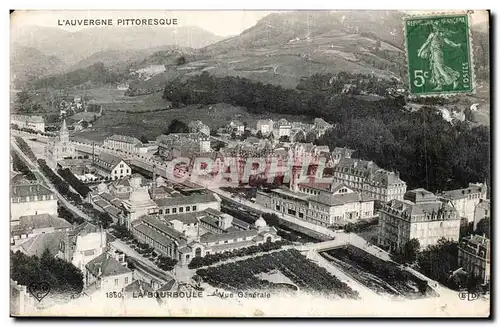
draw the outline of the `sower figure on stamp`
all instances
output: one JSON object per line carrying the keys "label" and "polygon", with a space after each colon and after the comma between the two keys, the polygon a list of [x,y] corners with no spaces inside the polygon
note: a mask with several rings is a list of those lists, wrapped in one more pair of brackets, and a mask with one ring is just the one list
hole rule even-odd
{"label": "sower figure on stamp", "polygon": [[438,22],[434,22],[432,26],[432,31],[425,42],[418,51],[418,56],[424,59],[429,59],[429,63],[431,70],[431,74],[432,74],[430,82],[436,86],[433,90],[442,90],[442,87],[453,84],[455,90],[458,86],[458,80],[460,76],[460,73],[445,65],[443,58],[443,53],[444,43],[452,47],[459,47],[462,45],[453,42],[446,37],[449,33],[449,32],[440,27]]}

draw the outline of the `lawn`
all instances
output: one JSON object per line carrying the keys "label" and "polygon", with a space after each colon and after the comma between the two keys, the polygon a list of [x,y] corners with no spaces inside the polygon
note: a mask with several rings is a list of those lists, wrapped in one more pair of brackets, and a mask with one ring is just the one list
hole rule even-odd
{"label": "lawn", "polygon": [[[112,112],[104,111],[103,116],[98,119],[93,126],[94,131],[108,134],[119,134],[139,137],[144,134],[148,139],[154,139],[165,130],[173,119],[181,120],[187,124],[192,120],[201,120],[213,129],[227,125],[232,119],[237,119],[243,122],[247,122],[250,127],[255,128],[258,120],[271,118],[270,114],[255,114],[249,113],[243,108],[225,104],[218,104],[214,105],[193,105],[182,108],[175,108],[163,111],[149,112],[139,112],[135,113],[127,112]],[[292,121],[309,121],[313,119],[302,116],[286,115],[272,115],[273,120],[277,120],[281,118],[285,118]],[[81,136],[86,135],[80,132]]]}
{"label": "lawn", "polygon": [[330,273],[324,268],[317,265],[294,249],[277,252],[217,266],[197,270],[197,274],[207,283],[216,288],[231,291],[249,291],[281,289],[281,286],[268,280],[264,275],[273,272],[279,272],[298,286],[300,291],[305,292],[318,293],[325,297],[358,298],[358,293]]}

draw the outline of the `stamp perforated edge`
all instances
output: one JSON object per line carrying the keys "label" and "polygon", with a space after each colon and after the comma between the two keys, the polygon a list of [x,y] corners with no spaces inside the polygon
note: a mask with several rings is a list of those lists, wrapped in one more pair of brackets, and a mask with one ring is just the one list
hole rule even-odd
{"label": "stamp perforated edge", "polygon": [[450,98],[457,95],[474,95],[476,92],[476,79],[475,74],[474,51],[472,34],[470,22],[471,22],[471,15],[475,10],[462,10],[460,11],[435,11],[411,14],[412,13],[406,14],[403,18],[404,46],[406,65],[406,80],[410,83],[408,43],[407,37],[406,22],[408,19],[437,17],[448,16],[467,15],[467,22],[469,49],[469,53],[471,72],[471,91],[452,92],[454,91],[419,94],[411,94],[411,85],[408,85],[408,98],[413,99],[427,97],[431,97]]}

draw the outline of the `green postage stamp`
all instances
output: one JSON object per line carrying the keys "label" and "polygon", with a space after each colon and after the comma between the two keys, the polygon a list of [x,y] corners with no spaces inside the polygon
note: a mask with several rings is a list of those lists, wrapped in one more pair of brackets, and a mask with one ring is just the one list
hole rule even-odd
{"label": "green postage stamp", "polygon": [[405,32],[407,57],[408,61],[409,87],[410,93],[415,96],[438,95],[446,95],[460,93],[472,93],[474,89],[474,80],[471,45],[469,30],[469,18],[467,14],[451,15],[415,16],[408,17],[405,21]]}

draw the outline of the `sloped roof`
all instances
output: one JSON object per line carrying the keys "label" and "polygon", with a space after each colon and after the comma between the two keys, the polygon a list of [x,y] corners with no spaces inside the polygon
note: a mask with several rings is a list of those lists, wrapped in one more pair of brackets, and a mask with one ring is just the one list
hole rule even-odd
{"label": "sloped roof", "polygon": [[[95,276],[105,277],[110,276],[114,276],[133,272],[130,269],[124,266],[109,254],[110,253],[105,252],[92,260],[86,265],[87,270],[88,270]],[[99,267],[101,270],[101,274],[99,274]]]}
{"label": "sloped roof", "polygon": [[255,230],[251,229],[252,230],[242,230],[231,232],[219,234],[207,233],[201,236],[200,239],[201,242],[205,243],[221,241],[229,240],[233,239],[242,238],[250,236],[255,236],[259,233]]}
{"label": "sloped roof", "polygon": [[169,222],[173,220],[178,220],[185,224],[194,224],[198,223],[198,214],[195,212],[191,212],[187,213],[184,213],[172,215],[164,216],[162,219],[168,222]]}
{"label": "sloped roof", "polygon": [[137,145],[142,146],[142,143],[138,138],[122,135],[115,134],[107,138],[107,140],[111,140],[121,142]]}
{"label": "sloped roof", "polygon": [[20,245],[23,252],[29,256],[33,256],[34,255],[40,257],[47,248],[53,257],[58,253],[59,249],[60,243],[64,238],[65,234],[63,231],[56,231],[56,232],[40,234],[30,238],[26,241]]}
{"label": "sloped roof", "polygon": [[468,197],[469,194],[477,193],[481,193],[485,191],[486,188],[482,185],[470,185],[469,187],[460,189],[450,190],[442,192],[442,196],[448,199],[460,199]]}
{"label": "sloped roof", "polygon": [[72,226],[69,222],[64,219],[60,218],[54,217],[48,214],[40,214],[42,215],[37,215],[23,216],[19,217],[19,225],[13,226],[11,228],[11,234],[15,235],[28,233],[35,229],[46,228],[52,227],[57,230],[58,229],[62,229],[71,228]]}
{"label": "sloped roof", "polygon": [[110,170],[117,166],[119,163],[123,161],[123,159],[119,157],[105,153],[101,153],[95,161],[95,164],[100,167],[105,169],[106,170]]}
{"label": "sloped roof", "polygon": [[196,194],[188,196],[182,196],[170,197],[159,199],[153,200],[159,207],[163,207],[179,205],[192,205],[201,203],[205,203],[218,201],[216,197],[210,192],[203,194]]}
{"label": "sloped roof", "polygon": [[323,204],[330,206],[334,206],[346,204],[346,203],[361,202],[373,201],[374,200],[368,197],[364,197],[360,194],[356,193],[334,194],[327,194],[323,193],[313,197],[309,198],[309,200],[315,202]]}

